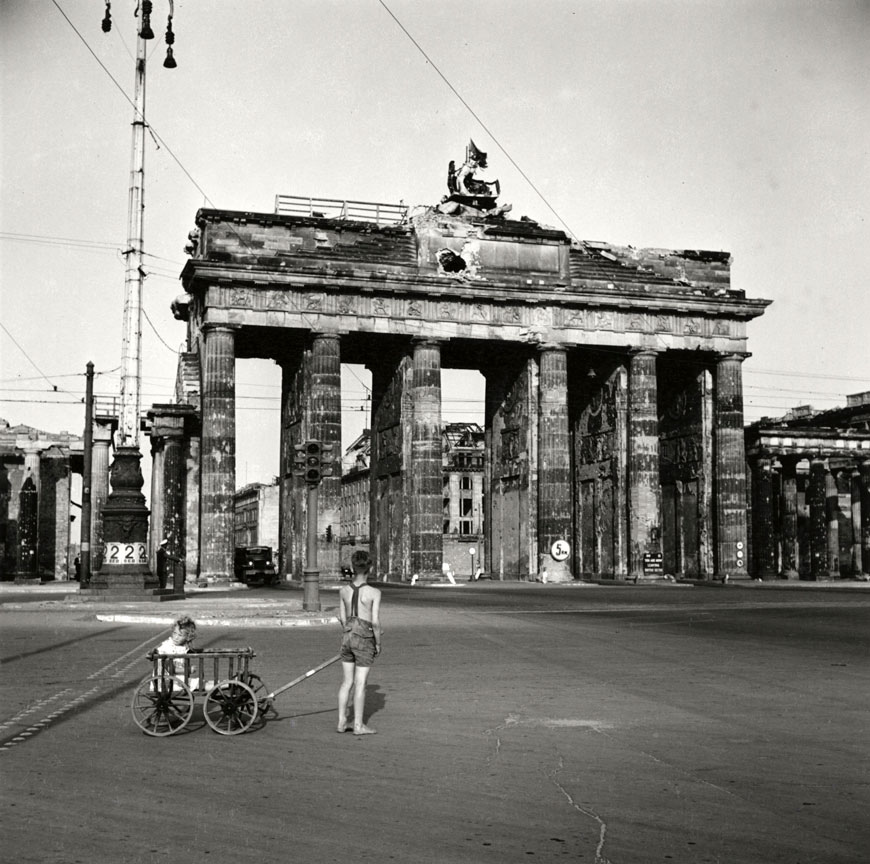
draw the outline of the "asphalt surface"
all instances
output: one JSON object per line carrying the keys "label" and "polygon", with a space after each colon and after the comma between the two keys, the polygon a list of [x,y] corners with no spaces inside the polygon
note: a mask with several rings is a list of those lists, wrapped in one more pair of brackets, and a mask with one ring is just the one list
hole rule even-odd
{"label": "asphalt surface", "polygon": [[858,584],[809,588],[555,585],[486,583],[445,588],[384,586],[385,648],[368,681],[367,720],[379,733],[366,738],[334,734],[339,670],[331,666],[276,699],[274,711],[249,732],[232,738],[214,735],[197,712],[191,725],[170,738],[146,737],[131,719],[130,700],[147,669],[143,653],[162,639],[172,618],[183,612],[200,620],[203,647],[251,643],[257,649],[257,672],[275,689],[336,652],[335,587],[322,591],[323,612],[303,613],[301,590],[208,591],[178,602],[107,608],[65,597],[58,586],[0,590],[0,807],[0,856],[17,864],[141,864],[182,859],[186,862],[338,861],[461,862],[571,861],[616,864],[659,861],[741,864],[859,864],[870,850],[870,594]]}

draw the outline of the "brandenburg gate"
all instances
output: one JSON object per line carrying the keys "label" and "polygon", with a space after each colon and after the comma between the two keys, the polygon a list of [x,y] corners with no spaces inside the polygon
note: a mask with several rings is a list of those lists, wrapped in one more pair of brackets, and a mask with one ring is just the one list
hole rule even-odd
{"label": "brandenburg gate", "polygon": [[640,249],[570,239],[563,231],[509,216],[509,208],[497,204],[498,187],[473,178],[486,156],[471,145],[461,170],[450,169],[448,193],[438,205],[419,208],[279,197],[274,214],[200,209],[182,278],[186,293],[173,307],[188,329],[179,374],[198,395],[194,423],[175,406],[153,406],[179,453],[156,472],[163,524],[184,523],[187,561],[203,579],[228,579],[233,567],[233,496],[235,489],[235,359],[271,358],[282,368],[280,474],[281,566],[286,578],[300,578],[306,549],[305,483],[293,473],[295,446],[312,439],[333,445],[334,472],[321,484],[317,517],[321,573],[338,573],[341,440],[341,363],[363,364],[372,372],[370,538],[375,574],[395,581],[441,575],[443,527],[441,369],[475,369],[486,378],[485,552],[488,569],[499,579],[525,578],[546,566],[552,582],[585,577],[640,580],[666,574],[704,580],[746,576],[746,491],[741,364],[747,355],[747,324],[770,304],[731,286],[729,254],[697,250]]}

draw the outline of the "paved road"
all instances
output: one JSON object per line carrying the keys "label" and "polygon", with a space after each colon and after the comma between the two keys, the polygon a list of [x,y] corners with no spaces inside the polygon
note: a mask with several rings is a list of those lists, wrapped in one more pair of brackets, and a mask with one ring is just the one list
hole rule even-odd
{"label": "paved road", "polygon": [[[162,637],[163,626],[98,622],[85,610],[3,612],[0,729],[4,858],[14,862],[113,864],[148,862],[376,861],[421,862],[547,861],[837,864],[868,861],[870,789],[870,594],[630,587],[612,588],[488,584],[422,591],[389,586],[384,593],[385,651],[370,679],[370,722],[380,734],[363,739],[333,733],[338,669],[330,668],[277,698],[278,715],[242,737],[218,737],[197,718],[181,735],[156,740],[143,735],[129,717],[129,698],[147,668],[142,654]],[[201,627],[203,645],[254,645],[261,675],[275,688],[336,652],[336,627],[277,628]]]}

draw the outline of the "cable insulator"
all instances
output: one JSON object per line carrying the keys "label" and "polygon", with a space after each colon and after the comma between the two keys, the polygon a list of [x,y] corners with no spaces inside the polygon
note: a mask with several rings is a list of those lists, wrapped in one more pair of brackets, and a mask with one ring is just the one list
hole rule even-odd
{"label": "cable insulator", "polygon": [[102,21],[102,31],[105,33],[110,32],[112,26],[111,15],[111,5],[110,0],[106,0],[106,8],[105,15]]}

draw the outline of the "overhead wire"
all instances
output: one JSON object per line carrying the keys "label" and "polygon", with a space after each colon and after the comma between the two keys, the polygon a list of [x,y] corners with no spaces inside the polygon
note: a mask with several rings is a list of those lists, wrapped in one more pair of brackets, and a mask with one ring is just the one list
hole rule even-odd
{"label": "overhead wire", "polygon": [[383,0],[377,0],[380,4],[428,62],[451,91],[490,137],[499,149],[546,206],[558,220],[574,240],[578,240],[573,231],[540,190],[518,164],[497,137],[446,76],[439,67]]}

